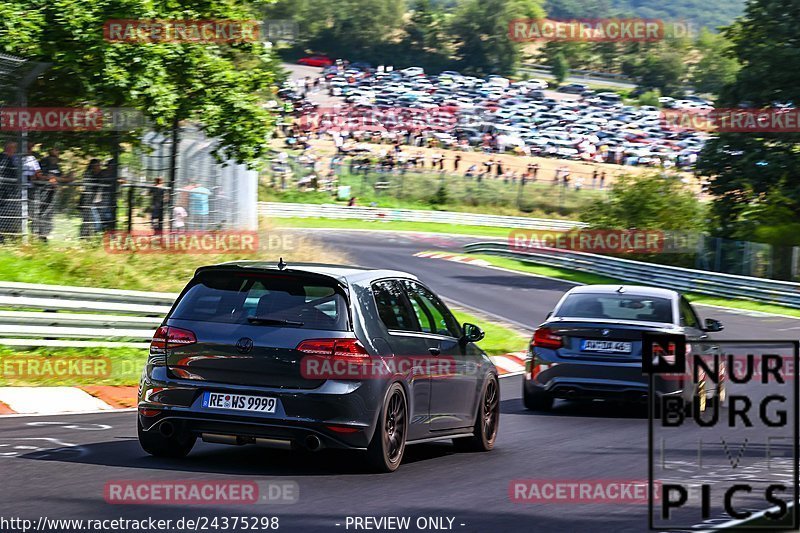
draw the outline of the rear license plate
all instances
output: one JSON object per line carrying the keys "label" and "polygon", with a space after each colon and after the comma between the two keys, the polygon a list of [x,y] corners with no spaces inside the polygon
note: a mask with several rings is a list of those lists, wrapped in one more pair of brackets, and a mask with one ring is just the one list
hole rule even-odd
{"label": "rear license plate", "polygon": [[631,353],[632,349],[632,343],[628,342],[596,340],[583,340],[581,343],[581,351],[592,352],[615,353]]}
{"label": "rear license plate", "polygon": [[277,399],[275,398],[246,395],[224,393],[204,392],[202,407],[212,409],[222,409],[268,413],[275,413],[277,405]]}

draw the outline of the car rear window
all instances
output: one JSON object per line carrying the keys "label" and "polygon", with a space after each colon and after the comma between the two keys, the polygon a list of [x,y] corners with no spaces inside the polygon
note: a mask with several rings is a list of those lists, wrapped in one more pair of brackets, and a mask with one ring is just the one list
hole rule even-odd
{"label": "car rear window", "polygon": [[624,320],[669,323],[673,323],[672,304],[668,298],[619,294],[603,294],[579,293],[568,295],[553,316],[568,318],[583,318]]}
{"label": "car rear window", "polygon": [[270,320],[290,322],[289,327],[335,331],[348,331],[350,322],[347,301],[342,289],[332,280],[305,277],[288,274],[252,273],[218,271],[200,273],[177,304],[170,317],[176,319],[218,322],[234,324],[251,324],[253,317]]}

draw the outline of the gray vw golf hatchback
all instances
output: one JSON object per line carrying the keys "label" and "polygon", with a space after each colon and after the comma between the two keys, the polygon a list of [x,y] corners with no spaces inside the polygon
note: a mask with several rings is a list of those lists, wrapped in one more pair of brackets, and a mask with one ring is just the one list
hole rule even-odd
{"label": "gray vw golf hatchback", "polygon": [[199,268],[155,334],[139,388],[138,433],[143,450],[156,456],[181,457],[189,454],[198,437],[207,442],[241,445],[248,444],[315,451],[326,448],[363,450],[371,466],[378,471],[393,471],[400,465],[406,444],[451,438],[459,449],[486,451],[493,449],[499,423],[499,384],[496,369],[488,357],[474,344],[484,336],[476,325],[460,325],[442,301],[413,276],[402,272],[317,264],[275,264],[257,261],[240,261]]}

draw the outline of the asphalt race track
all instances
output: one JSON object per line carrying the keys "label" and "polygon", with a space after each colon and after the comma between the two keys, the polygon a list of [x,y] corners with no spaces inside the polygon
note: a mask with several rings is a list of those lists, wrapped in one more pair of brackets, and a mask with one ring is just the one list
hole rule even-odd
{"label": "asphalt race track", "polygon": [[[545,319],[563,293],[574,285],[568,282],[460,263],[414,256],[416,252],[428,250],[446,250],[459,251],[462,245],[478,240],[470,237],[443,236],[437,237],[421,234],[401,234],[366,232],[334,232],[314,230],[311,234],[323,244],[337,250],[345,250],[351,263],[376,268],[391,268],[413,273],[442,296],[454,303],[493,315],[526,331],[531,331]],[[800,334],[800,319],[778,317],[752,312],[697,306],[701,320],[707,317],[718,318],[725,326],[725,330],[714,336],[720,339],[740,339],[777,340],[796,339]]]}
{"label": "asphalt race track", "polygon": [[[565,531],[643,531],[647,529],[647,505],[632,503],[557,504],[551,503],[513,503],[508,495],[512,480],[647,480],[647,422],[641,407],[609,407],[600,403],[581,405],[558,403],[551,414],[529,414],[520,401],[520,376],[502,379],[502,414],[496,450],[487,454],[455,453],[450,443],[423,444],[408,448],[403,466],[393,475],[365,474],[356,455],[328,452],[294,454],[249,446],[240,448],[200,443],[185,461],[150,458],[137,445],[134,412],[61,416],[0,418],[0,490],[4,517],[97,519],[110,518],[190,518],[222,516],[278,516],[281,531],[356,531],[345,526],[348,517],[410,516],[413,532],[419,517],[444,517],[443,526],[466,532]],[[314,236],[327,245],[346,251],[353,264],[411,271],[450,301],[478,310],[530,331],[571,284],[476,266],[413,256],[417,251],[458,246],[469,238],[433,240],[425,237],[354,232],[315,232]],[[111,505],[104,500],[105,485],[112,481],[172,481],[177,480],[295,481],[300,489],[297,503],[225,506]],[[725,338],[787,339],[797,335],[800,321],[701,307],[701,315],[718,317],[726,326]]]}

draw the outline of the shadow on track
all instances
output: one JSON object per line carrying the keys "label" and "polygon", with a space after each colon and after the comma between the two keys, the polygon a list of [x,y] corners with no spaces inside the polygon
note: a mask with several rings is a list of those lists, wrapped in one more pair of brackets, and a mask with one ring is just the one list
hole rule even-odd
{"label": "shadow on track", "polygon": [[521,397],[501,401],[501,414],[508,414],[534,416],[559,417],[592,418],[641,419],[645,423],[647,419],[647,404],[626,403],[605,401],[576,401],[556,400],[551,411],[532,411],[525,408]]}
{"label": "shadow on track", "polygon": [[[343,450],[322,450],[318,452],[273,450],[251,445],[237,446],[215,445],[198,442],[189,456],[183,459],[171,459],[151,457],[142,450],[136,438],[121,438],[113,441],[95,443],[52,451],[45,455],[34,453],[18,456],[23,459],[43,461],[54,461],[126,468],[138,468],[165,471],[199,472],[212,474],[274,476],[351,475],[370,474],[360,453]],[[404,466],[457,453],[448,441],[438,443],[430,443],[408,446],[403,461]]]}

